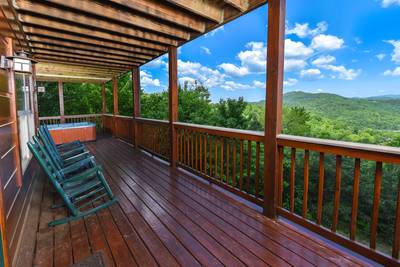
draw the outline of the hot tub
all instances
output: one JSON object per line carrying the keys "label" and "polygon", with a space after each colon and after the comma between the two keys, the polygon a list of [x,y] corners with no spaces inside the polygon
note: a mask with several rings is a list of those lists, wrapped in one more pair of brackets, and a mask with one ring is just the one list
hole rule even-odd
{"label": "hot tub", "polygon": [[83,122],[79,123],[69,123],[49,125],[48,126],[50,133],[56,144],[61,144],[70,142],[78,140],[83,142],[94,141],[96,140],[96,124],[88,122]]}

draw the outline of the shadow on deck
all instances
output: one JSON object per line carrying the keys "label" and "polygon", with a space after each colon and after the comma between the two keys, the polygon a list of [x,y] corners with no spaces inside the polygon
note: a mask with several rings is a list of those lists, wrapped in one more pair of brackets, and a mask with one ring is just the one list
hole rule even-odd
{"label": "shadow on deck", "polygon": [[51,191],[50,186],[42,177],[35,182],[30,211],[25,224],[24,237],[21,243],[17,266],[67,266],[80,261],[98,251],[102,251],[108,266],[197,266],[201,265],[254,266],[335,266],[355,266],[368,264],[355,257],[281,221],[274,221],[266,218],[257,211],[222,193],[207,184],[193,178],[180,171],[173,171],[166,165],[134,149],[125,143],[113,138],[104,138],[87,145],[104,169],[106,176],[119,200],[118,204],[89,217],[53,228],[48,228],[47,223],[55,218],[65,216],[66,209],[49,209],[58,200]]}

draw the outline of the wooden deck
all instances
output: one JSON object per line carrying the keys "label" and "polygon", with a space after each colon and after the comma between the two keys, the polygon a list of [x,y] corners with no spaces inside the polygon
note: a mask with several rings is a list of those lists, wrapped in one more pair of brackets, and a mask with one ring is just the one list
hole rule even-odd
{"label": "wooden deck", "polygon": [[203,265],[230,266],[364,266],[368,264],[284,222],[269,220],[253,209],[231,198],[203,182],[193,178],[180,171],[174,172],[166,165],[141,152],[137,152],[129,145],[116,139],[107,138],[88,145],[99,163],[103,164],[106,176],[119,199],[119,203],[90,217],[53,228],[47,226],[48,221],[65,215],[66,209],[50,209],[51,204],[58,202],[44,178],[35,181],[30,212],[25,224],[24,237],[21,243],[17,266],[67,266],[80,261],[97,251],[102,251],[109,266],[198,266]]}

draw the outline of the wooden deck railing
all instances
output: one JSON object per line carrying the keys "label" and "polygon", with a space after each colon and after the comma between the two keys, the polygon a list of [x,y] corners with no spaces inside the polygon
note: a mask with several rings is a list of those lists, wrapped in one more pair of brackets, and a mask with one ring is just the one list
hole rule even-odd
{"label": "wooden deck railing", "polygon": [[[68,115],[64,116],[66,124],[67,123],[71,123],[88,122],[96,123],[97,128],[101,129],[102,127],[102,114],[86,114],[82,115]],[[49,125],[54,124],[60,124],[61,122],[61,116],[53,116],[49,117],[39,117],[39,120],[41,124],[45,124]]]}
{"label": "wooden deck railing", "polygon": [[[277,200],[277,210],[278,214],[356,252],[384,264],[390,265],[399,263],[400,237],[400,149],[389,147],[284,135],[278,135],[279,169],[277,180],[278,187]],[[177,165],[229,191],[258,205],[263,207],[264,187],[264,139],[263,132],[249,131],[176,122],[174,126],[177,133]],[[165,160],[170,160],[171,147],[170,126],[168,121],[122,116],[114,116],[110,114],[103,114],[102,124],[105,131],[110,131],[115,136],[134,143],[134,125],[136,121],[138,147]],[[391,233],[391,240],[383,240],[378,231],[384,227],[390,227],[384,231]],[[41,118],[42,122],[50,123],[60,117]],[[361,204],[364,210],[371,210],[370,214],[359,216]],[[392,192],[387,192],[387,181],[393,181]],[[77,116],[77,120],[92,120],[91,116]],[[372,180],[373,188],[365,188],[367,179]],[[385,202],[385,210],[382,210],[382,202]],[[100,115],[92,115],[97,120]],[[369,225],[367,234],[365,224]],[[386,188],[384,193],[381,188]]]}
{"label": "wooden deck railing", "polygon": [[262,205],[263,191],[263,144],[262,142],[263,134],[258,132],[197,125],[184,123],[175,123],[174,125],[178,132],[178,164],[183,167],[218,185],[259,205]]}

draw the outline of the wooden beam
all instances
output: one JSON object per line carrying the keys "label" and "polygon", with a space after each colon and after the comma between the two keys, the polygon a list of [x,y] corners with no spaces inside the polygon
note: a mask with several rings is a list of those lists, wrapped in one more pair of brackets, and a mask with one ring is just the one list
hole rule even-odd
{"label": "wooden beam", "polygon": [[266,110],[264,142],[265,146],[264,153],[264,202],[263,213],[270,218],[275,218],[276,214],[277,202],[276,198],[277,194],[277,181],[279,174],[279,161],[277,137],[281,132],[282,126],[282,108],[283,86],[284,64],[284,48],[285,26],[285,18],[286,0],[270,0],[268,4],[268,19],[267,66]]}
{"label": "wooden beam", "polygon": [[130,52],[126,51],[122,51],[117,49],[100,47],[96,45],[88,44],[84,44],[76,42],[66,41],[64,40],[54,39],[46,37],[30,36],[29,38],[29,42],[33,47],[38,46],[35,44],[45,45],[49,45],[57,47],[63,47],[76,49],[95,52],[98,52],[109,55],[113,55],[143,59],[148,60],[154,56]]}
{"label": "wooden beam", "polygon": [[[166,45],[177,43],[177,39],[163,35],[158,34],[142,30],[140,28],[129,26],[127,27],[123,25],[109,21],[83,15],[82,14],[62,9],[47,6],[36,2],[33,9],[20,9],[25,13],[18,16],[20,20],[26,23],[37,24],[39,18],[48,20],[49,21],[53,21],[53,19],[62,19],[64,23],[76,23],[82,25],[83,28],[92,27],[102,31],[110,31],[117,35],[126,35],[136,39],[162,43]],[[40,16],[50,16],[50,18],[44,18]],[[29,14],[35,14],[34,16]]]}
{"label": "wooden beam", "polygon": [[177,47],[170,47],[169,50],[169,109],[169,120],[171,135],[171,149],[170,164],[172,168],[176,168],[176,164],[178,159],[177,132],[174,126],[174,122],[178,122],[178,80],[177,57]]}
{"label": "wooden beam", "polygon": [[137,27],[166,35],[185,40],[187,40],[190,38],[190,34],[186,31],[179,28],[175,27],[165,24],[159,22],[136,14],[119,9],[115,8],[112,6],[101,4],[97,2],[91,1],[71,0],[67,1],[63,0],[48,0],[48,2],[66,7],[103,18],[107,19],[111,21],[118,21],[132,26]]}
{"label": "wooden beam", "polygon": [[[106,66],[101,66],[89,64],[82,64],[76,63],[70,62],[72,63],[66,62],[58,62],[51,60],[49,60],[41,59],[37,65],[40,66],[45,63],[47,68],[48,67],[50,63],[51,66],[57,66],[55,67],[56,69],[58,65],[59,66],[71,69],[71,68],[76,69],[81,69],[92,70],[100,72],[111,73],[118,73],[125,72],[125,68],[117,68]],[[37,59],[35,55],[34,57]]]}
{"label": "wooden beam", "polygon": [[98,66],[99,68],[103,67],[104,68],[110,68],[121,69],[121,71],[128,70],[130,66],[128,64],[124,65],[115,63],[108,62],[96,60],[93,60],[89,58],[83,57],[76,57],[70,56],[66,54],[62,56],[58,55],[54,53],[36,53],[34,57],[39,60],[44,59],[48,61],[51,60],[60,63],[79,63],[84,65],[93,66]]}
{"label": "wooden beam", "polygon": [[100,39],[117,42],[130,45],[144,48],[151,49],[161,52],[167,50],[167,46],[162,44],[148,41],[139,40],[136,38],[128,37],[107,32],[89,28],[82,27],[75,25],[67,23],[51,20],[40,18],[35,18],[34,20],[30,20],[29,23],[23,22],[23,27],[24,31],[28,34],[34,32],[36,28],[41,28],[45,27],[54,31],[71,33],[77,35],[82,35],[91,37],[96,39]]}
{"label": "wooden beam", "polygon": [[232,6],[238,10],[242,12],[246,11],[248,9],[249,5],[249,1],[247,0],[224,0],[224,2]]}
{"label": "wooden beam", "polygon": [[71,58],[83,59],[91,61],[96,61],[100,62],[113,63],[122,65],[126,65],[128,66],[141,64],[147,61],[143,60],[135,59],[127,60],[121,59],[114,59],[103,57],[95,56],[99,54],[98,53],[88,52],[84,53],[86,52],[80,53],[79,49],[78,51],[73,53],[69,52],[65,49],[55,50],[49,50],[40,48],[36,48],[33,50],[35,54],[50,55],[61,56]]}
{"label": "wooden beam", "polygon": [[99,78],[87,76],[72,76],[60,75],[44,74],[40,74],[36,77],[38,81],[48,81],[46,82],[55,81],[59,81],[61,78],[64,82],[83,83],[99,83],[110,80],[111,79],[106,77],[102,78]]}
{"label": "wooden beam", "polygon": [[219,3],[218,1],[212,0],[195,1],[191,0],[167,0],[167,1],[187,10],[193,13],[209,20],[214,21],[212,22],[222,23],[224,15],[223,16],[224,13],[223,4]]}
{"label": "wooden beam", "polygon": [[114,49],[119,51],[124,52],[139,54],[153,56],[158,56],[161,52],[156,50],[145,48],[147,49],[130,44],[123,44],[116,42],[113,40],[100,40],[95,37],[90,37],[80,36],[72,34],[49,29],[37,28],[25,26],[24,28],[27,32],[28,38],[34,41],[34,37],[41,38],[49,38],[57,40],[63,40],[69,42],[95,46],[102,48],[110,49]]}
{"label": "wooden beam", "polygon": [[134,1],[126,0],[111,0],[111,2],[116,3],[134,10],[138,11],[142,13],[170,23],[196,31],[201,33],[205,31],[205,24],[202,20],[182,11],[170,6],[171,5],[166,5],[157,0],[138,0]]}
{"label": "wooden beam", "polygon": [[126,63],[130,63],[134,64],[138,63],[142,63],[146,62],[146,59],[144,59],[128,57],[112,55],[108,55],[103,53],[89,51],[71,48],[62,47],[58,46],[47,45],[37,44],[33,44],[31,47],[33,52],[41,51],[56,52],[58,53],[55,54],[59,54],[58,52],[63,53],[67,53],[71,55],[83,56],[87,56],[93,58],[104,60],[114,60],[117,62]]}
{"label": "wooden beam", "polygon": [[65,118],[64,103],[63,86],[63,81],[59,80],[58,83],[58,90],[59,100],[60,118],[61,118],[60,121],[61,123],[65,123]]}
{"label": "wooden beam", "polygon": [[102,102],[102,113],[105,114],[106,112],[106,95],[105,86],[105,82],[102,82],[101,85]]}
{"label": "wooden beam", "polygon": [[136,117],[140,117],[140,68],[138,67],[133,67],[132,70],[132,81],[133,101],[133,112],[134,132],[134,142],[135,148],[138,148],[139,144],[139,126],[136,121]]}

